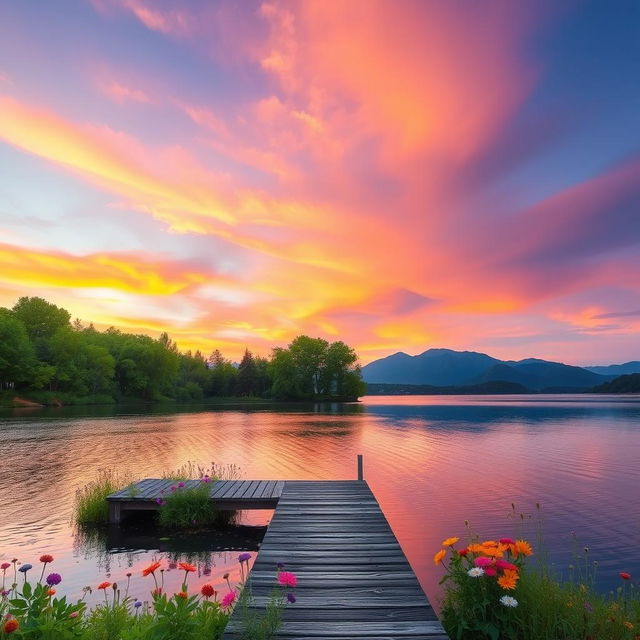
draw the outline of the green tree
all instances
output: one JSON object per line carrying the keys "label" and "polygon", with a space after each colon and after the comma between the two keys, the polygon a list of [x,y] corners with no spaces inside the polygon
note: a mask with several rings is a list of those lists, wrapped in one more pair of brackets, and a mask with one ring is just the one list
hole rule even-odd
{"label": "green tree", "polygon": [[13,307],[13,311],[16,317],[23,322],[30,339],[35,342],[39,339],[51,338],[58,329],[70,326],[70,316],[69,312],[39,297],[21,297]]}
{"label": "green tree", "polygon": [[33,347],[30,341],[24,324],[8,309],[0,308],[0,390],[4,387],[11,388],[30,382],[32,375],[37,364]]}
{"label": "green tree", "polygon": [[238,368],[236,394],[243,396],[251,396],[256,394],[258,379],[258,374],[255,362],[251,352],[247,349],[246,349]]}
{"label": "green tree", "polygon": [[319,338],[312,338],[306,335],[302,335],[295,338],[290,344],[288,348],[292,356],[295,366],[297,375],[300,379],[301,388],[303,393],[310,396],[317,395],[320,393],[320,376],[324,365],[329,344],[326,340]]}

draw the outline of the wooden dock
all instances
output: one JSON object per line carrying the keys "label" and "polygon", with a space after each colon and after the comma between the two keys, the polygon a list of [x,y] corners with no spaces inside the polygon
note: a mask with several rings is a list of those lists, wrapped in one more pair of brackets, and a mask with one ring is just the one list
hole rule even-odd
{"label": "wooden dock", "polygon": [[[275,509],[284,487],[284,481],[250,480],[222,480],[211,483],[211,499],[219,510]],[[170,487],[179,485],[177,481],[168,479],[146,479],[135,483],[132,487],[128,487],[108,496],[107,501],[109,505],[109,524],[119,524],[126,511],[157,510],[161,507],[158,500],[172,492]],[[200,485],[201,480],[188,480],[184,482],[186,488]]]}
{"label": "wooden dock", "polygon": [[[367,483],[363,481],[287,481],[251,572],[247,586],[253,595],[253,607],[263,609],[275,584],[276,565],[280,562],[299,579],[295,591],[297,602],[286,607],[278,638],[326,640],[350,639],[371,640],[414,639],[449,640]],[[238,612],[232,615],[224,636],[225,640],[240,639]]]}
{"label": "wooden dock", "polygon": [[[276,508],[262,543],[245,588],[250,589],[253,609],[263,610],[276,583],[276,564],[281,563],[299,579],[295,591],[297,602],[286,606],[278,638],[292,640],[402,640],[449,640],[417,579],[373,494],[364,480],[352,481],[229,481],[212,484],[212,498],[220,508]],[[159,508],[155,501],[161,490],[170,490],[171,481],[149,479],[137,484],[138,492],[125,489],[108,497],[114,523],[119,520],[124,509]],[[232,615],[224,635],[225,640],[240,639],[240,615],[237,609]]]}

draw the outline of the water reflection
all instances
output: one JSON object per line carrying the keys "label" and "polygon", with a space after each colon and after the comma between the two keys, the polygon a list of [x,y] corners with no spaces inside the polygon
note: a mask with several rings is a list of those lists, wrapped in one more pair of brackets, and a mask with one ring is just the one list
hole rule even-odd
{"label": "water reflection", "polygon": [[[602,588],[614,587],[618,570],[640,571],[640,548],[633,536],[640,530],[640,496],[636,490],[640,476],[640,401],[631,398],[582,396],[414,397],[370,397],[357,404],[335,404],[230,406],[175,412],[173,408],[107,407],[7,411],[0,421],[0,496],[0,560],[17,556],[27,561],[47,551],[78,587],[109,572],[143,568],[153,557],[188,556],[198,545],[211,559],[201,558],[201,579],[221,580],[226,568],[233,568],[244,542],[239,540],[234,552],[217,551],[213,542],[195,541],[190,549],[177,540],[165,541],[140,533],[113,539],[75,539],[69,525],[75,489],[91,480],[99,467],[117,466],[139,477],[155,477],[190,460],[206,465],[212,461],[239,464],[245,479],[327,479],[356,478],[356,453],[365,454],[365,475],[426,590],[436,600],[438,576],[431,559],[443,538],[463,534],[466,518],[485,536],[512,535],[533,527],[536,502],[542,503],[551,555],[562,567],[568,564],[573,529],[599,562]],[[526,515],[513,522],[511,503]]]}

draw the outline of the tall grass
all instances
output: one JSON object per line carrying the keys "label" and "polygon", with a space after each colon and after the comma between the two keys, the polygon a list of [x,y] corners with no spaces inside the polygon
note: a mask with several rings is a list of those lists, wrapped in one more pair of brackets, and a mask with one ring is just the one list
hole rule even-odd
{"label": "tall grass", "polygon": [[79,525],[97,525],[106,524],[108,520],[108,504],[106,500],[107,496],[127,486],[133,487],[133,479],[131,473],[111,468],[98,469],[95,479],[84,486],[76,490],[74,502],[74,522]]}
{"label": "tall grass", "polygon": [[176,469],[163,473],[163,478],[178,481],[183,481],[191,479],[195,480],[207,477],[212,481],[219,480],[232,480],[239,479],[241,475],[240,467],[234,464],[229,464],[223,465],[212,461],[209,467],[206,467],[193,461],[188,461]]}

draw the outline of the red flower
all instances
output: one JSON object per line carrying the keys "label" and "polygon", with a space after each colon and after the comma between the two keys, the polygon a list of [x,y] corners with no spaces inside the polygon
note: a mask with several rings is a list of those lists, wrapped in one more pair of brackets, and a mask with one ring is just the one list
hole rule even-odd
{"label": "red flower", "polygon": [[99,590],[106,590],[111,584],[110,582],[104,581],[106,582],[102,582],[97,588]]}
{"label": "red flower", "polygon": [[7,634],[13,633],[15,631],[19,628],[19,623],[17,619],[13,618],[6,621],[3,627],[4,632]]}
{"label": "red flower", "polygon": [[510,538],[503,538],[499,539],[499,541],[500,544],[509,545],[515,545],[515,541]]}
{"label": "red flower", "polygon": [[498,558],[495,562],[495,566],[500,569],[505,570],[518,571],[518,567],[517,566],[513,564]]}
{"label": "red flower", "polygon": [[288,587],[292,587],[292,588],[297,586],[297,580],[296,576],[292,573],[288,572],[279,572],[277,579],[280,584]]}
{"label": "red flower", "polygon": [[468,554],[469,550],[466,548],[463,549],[458,551],[458,554],[461,556],[465,556]]}
{"label": "red flower", "polygon": [[55,595],[56,591],[55,589],[51,588],[47,590],[47,594],[48,596],[52,596]]}
{"label": "red flower", "polygon": [[52,556],[48,554],[44,554],[39,558],[40,562],[45,563],[49,563],[53,562],[54,559],[53,556]]}
{"label": "red flower", "polygon": [[212,597],[215,593],[215,591],[211,584],[206,584],[202,586],[201,590],[201,594],[206,598]]}
{"label": "red flower", "polygon": [[188,596],[187,592],[183,591],[176,593],[176,597],[183,599],[187,599],[188,597]]}
{"label": "red flower", "polygon": [[156,588],[151,592],[153,596],[158,596],[162,594],[162,588]]}
{"label": "red flower", "polygon": [[625,572],[620,572],[619,575],[622,579],[626,580],[630,580],[631,579],[631,575],[629,573]]}
{"label": "red flower", "polygon": [[186,572],[194,572],[198,569],[195,565],[185,562],[180,562],[179,564],[178,562],[178,567]]}
{"label": "red flower", "polygon": [[153,563],[143,570],[142,575],[145,577],[149,575],[154,573],[161,565],[161,562],[155,562]]}

